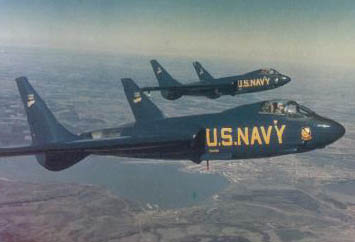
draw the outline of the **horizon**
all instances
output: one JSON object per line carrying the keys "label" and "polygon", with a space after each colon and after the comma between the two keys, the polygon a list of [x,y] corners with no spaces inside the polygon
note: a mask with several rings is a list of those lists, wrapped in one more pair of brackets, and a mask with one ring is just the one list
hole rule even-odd
{"label": "horizon", "polygon": [[314,64],[331,64],[348,66],[355,62],[355,46],[352,41],[355,37],[355,3],[347,0],[339,4],[330,0],[322,1],[262,1],[207,1],[197,0],[192,2],[184,1],[129,1],[125,0],[113,1],[45,1],[41,0],[23,1],[0,0],[0,46],[35,47],[73,51],[116,53],[149,56],[175,56],[209,58],[223,58],[235,60],[270,62],[292,62]]}

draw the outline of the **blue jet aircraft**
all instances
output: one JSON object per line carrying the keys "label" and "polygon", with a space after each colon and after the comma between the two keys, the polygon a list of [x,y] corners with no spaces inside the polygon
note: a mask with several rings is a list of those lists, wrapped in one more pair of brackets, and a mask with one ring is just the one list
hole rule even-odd
{"label": "blue jet aircraft", "polygon": [[26,77],[21,77],[16,80],[27,117],[32,137],[32,145],[23,147],[0,148],[0,156],[35,155],[39,163],[46,168],[53,171],[63,170],[75,164],[89,155],[108,155],[128,157],[171,160],[191,160],[196,163],[200,163],[204,160],[228,160],[269,157],[304,152],[324,147],[334,142],[344,135],[345,130],[342,125],[330,119],[320,116],[306,107],[290,100],[276,100],[264,101],[237,107],[217,113],[194,115],[167,118],[162,112],[139,88],[131,79],[121,79],[130,106],[136,121],[115,128],[96,130],[79,134],[73,134],[58,122],[45,103],[29,83]]}
{"label": "blue jet aircraft", "polygon": [[240,75],[218,78],[214,78],[203,68],[199,62],[193,62],[194,66],[200,80],[200,81],[188,84],[183,84],[174,79],[156,60],[151,60],[151,64],[159,85],[158,87],[147,87],[141,88],[142,92],[160,91],[162,96],[166,99],[171,100],[177,99],[184,95],[193,96],[204,96],[212,99],[216,99],[223,95],[230,95],[232,96],[247,93],[258,92],[277,88],[289,83],[291,79],[287,76],[280,73],[273,69],[261,69]]}

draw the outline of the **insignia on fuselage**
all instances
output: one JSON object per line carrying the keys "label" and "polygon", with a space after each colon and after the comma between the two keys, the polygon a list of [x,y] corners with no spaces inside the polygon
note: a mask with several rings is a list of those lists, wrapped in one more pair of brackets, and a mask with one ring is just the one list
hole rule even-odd
{"label": "insignia on fuselage", "polygon": [[311,129],[308,127],[303,127],[301,131],[301,139],[304,141],[308,141],[312,139],[311,133]]}

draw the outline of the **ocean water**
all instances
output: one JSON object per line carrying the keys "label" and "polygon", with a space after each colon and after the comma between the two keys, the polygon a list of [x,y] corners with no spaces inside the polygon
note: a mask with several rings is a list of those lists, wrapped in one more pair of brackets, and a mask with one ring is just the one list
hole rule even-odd
{"label": "ocean water", "polygon": [[22,157],[2,158],[0,166],[0,177],[12,180],[16,180],[39,183],[66,183],[91,184],[103,187],[115,194],[121,197],[130,199],[138,203],[144,207],[177,208],[195,205],[210,200],[213,195],[222,190],[228,186],[228,181],[221,176],[210,174],[188,173],[181,170],[181,165],[177,163],[158,163],[154,164],[149,162],[144,163],[135,163],[133,159],[129,159],[117,157],[109,157],[91,156],[69,169],[58,172],[51,172],[46,170],[38,164],[34,157]]}

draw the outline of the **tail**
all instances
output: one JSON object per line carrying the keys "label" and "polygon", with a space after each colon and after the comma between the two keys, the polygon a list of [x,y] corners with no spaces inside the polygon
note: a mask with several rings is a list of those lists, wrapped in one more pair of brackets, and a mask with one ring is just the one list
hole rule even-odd
{"label": "tail", "polygon": [[193,61],[193,65],[198,76],[201,81],[213,81],[215,78],[206,71],[198,61],[194,62]]}
{"label": "tail", "polygon": [[[71,141],[80,139],[80,137],[71,133],[62,125],[58,122],[45,103],[29,83],[26,77],[18,77],[16,81],[23,103],[31,133],[32,139],[32,145],[36,146],[40,146],[67,141]],[[74,152],[45,152],[36,155],[37,160],[41,165],[50,170],[61,170],[71,166],[79,161],[89,154]]]}
{"label": "tail", "polygon": [[163,119],[164,115],[160,109],[142,92],[140,92],[140,90],[136,83],[131,79],[129,78],[123,78],[121,80],[124,87],[124,90],[128,101],[135,118],[137,122],[152,121],[152,120]]}
{"label": "tail", "polygon": [[156,60],[151,60],[151,65],[153,69],[155,75],[158,81],[159,85],[159,86],[163,87],[176,86],[181,86],[182,84],[180,83],[171,76]]}
{"label": "tail", "polygon": [[[160,87],[173,87],[182,86],[182,84],[173,78],[156,60],[151,60],[151,65],[153,69],[155,75],[158,81]],[[161,95],[165,98],[169,100],[174,100],[182,96],[182,94],[176,91],[166,90],[161,90]]]}
{"label": "tail", "polygon": [[66,129],[58,122],[45,103],[29,83],[26,77],[18,77],[16,81],[24,106],[27,116],[27,118],[31,132],[32,138],[32,144],[37,145],[63,141],[73,140],[77,138],[77,136],[73,134]]}

